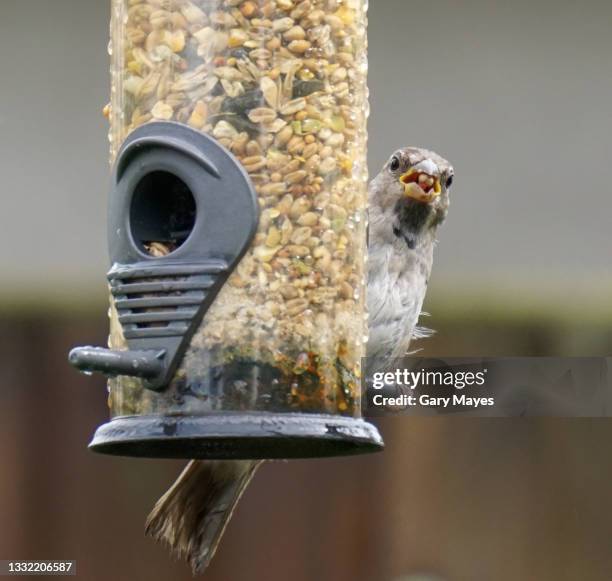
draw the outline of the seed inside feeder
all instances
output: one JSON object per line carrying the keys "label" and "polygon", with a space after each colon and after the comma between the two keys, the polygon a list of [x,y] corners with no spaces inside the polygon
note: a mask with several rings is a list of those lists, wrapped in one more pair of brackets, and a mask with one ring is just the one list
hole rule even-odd
{"label": "seed inside feeder", "polygon": [[[114,0],[113,34],[118,37],[113,55],[112,141],[114,154],[131,131],[148,121],[172,120],[209,134],[233,153],[242,164],[259,195],[260,223],[254,242],[204,318],[169,390],[159,394],[144,394],[138,379],[121,378],[110,381],[113,415],[168,409],[189,413],[243,409],[359,414],[360,357],[364,354],[364,275],[366,187],[365,136],[366,113],[365,0],[341,0],[214,2],[207,0],[168,0],[160,12],[158,0]],[[188,187],[158,174],[155,187],[145,183],[134,200],[133,214],[155,216],[148,224],[131,222],[131,228],[143,251],[160,259],[183,245],[195,223],[195,208],[189,205]],[[112,321],[111,342],[116,349],[125,347],[117,320]]]}

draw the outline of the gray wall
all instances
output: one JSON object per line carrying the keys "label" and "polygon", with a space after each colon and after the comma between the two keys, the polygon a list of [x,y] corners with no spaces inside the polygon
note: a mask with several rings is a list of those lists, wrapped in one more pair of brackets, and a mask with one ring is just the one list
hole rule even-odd
{"label": "gray wall", "polygon": [[[459,289],[487,298],[512,284],[526,295],[556,289],[558,296],[595,295],[610,288],[612,189],[609,162],[612,156],[612,3],[596,0],[577,3],[548,0],[526,2],[425,0],[381,0],[370,3],[370,82],[372,109],[370,128],[370,167],[375,172],[394,148],[408,143],[432,147],[453,161],[457,175],[450,218],[441,235],[432,292],[450,296]],[[108,182],[106,124],[100,112],[108,96],[108,0],[2,0],[0,29],[0,163],[3,179],[0,225],[0,263],[4,271],[3,292],[37,298],[44,291],[61,295],[68,290],[103,290],[106,265],[105,199]]]}

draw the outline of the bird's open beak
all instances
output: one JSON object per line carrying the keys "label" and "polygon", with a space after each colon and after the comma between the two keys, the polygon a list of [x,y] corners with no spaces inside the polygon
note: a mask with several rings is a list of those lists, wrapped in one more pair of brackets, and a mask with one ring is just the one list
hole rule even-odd
{"label": "bird's open beak", "polygon": [[441,186],[439,178],[415,166],[400,177],[400,181],[404,186],[404,192],[406,196],[414,199],[420,202],[427,203],[432,202],[441,192]]}

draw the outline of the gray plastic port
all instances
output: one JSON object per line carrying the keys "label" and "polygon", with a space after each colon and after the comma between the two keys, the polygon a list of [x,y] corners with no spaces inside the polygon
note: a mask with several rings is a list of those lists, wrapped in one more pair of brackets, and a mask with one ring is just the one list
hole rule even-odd
{"label": "gray plastic port", "polygon": [[[181,124],[157,122],[138,127],[126,140],[116,160],[110,197],[108,237],[112,266],[108,276],[114,303],[128,347],[128,351],[114,351],[102,348],[80,347],[70,352],[69,361],[83,372],[100,372],[110,376],[126,375],[143,378],[148,389],[163,390],[171,380],[193,334],[220,290],[248,248],[255,234],[259,217],[257,198],[249,177],[234,156],[212,138]],[[167,242],[171,250],[167,256],[155,257],[148,253],[145,244],[150,241]]]}

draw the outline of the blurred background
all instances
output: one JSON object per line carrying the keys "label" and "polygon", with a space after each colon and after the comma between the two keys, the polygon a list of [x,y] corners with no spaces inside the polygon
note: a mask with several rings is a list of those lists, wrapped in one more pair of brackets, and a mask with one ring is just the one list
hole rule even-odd
{"label": "blurred background", "polygon": [[[456,356],[612,354],[612,193],[608,168],[612,159],[612,5],[605,1],[495,1],[387,0],[370,4],[370,164],[374,174],[396,147],[409,144],[431,147],[455,163],[456,177],[449,220],[442,230],[427,305],[436,337],[421,343],[424,355]],[[103,379],[81,377],[65,364],[66,351],[75,344],[104,344],[107,332],[105,284],[106,259],[107,125],[100,112],[108,99],[108,0],[2,0],[0,10],[0,168],[3,177],[0,219],[0,461],[0,559],[78,559],[79,578],[90,580],[190,579],[189,571],[142,535],[145,514],[182,467],[180,463],[96,457],[85,449],[91,433],[107,416]],[[380,421],[388,450],[373,457],[269,464],[248,490],[206,579],[216,581],[251,579],[307,581],[602,580],[612,579],[612,425],[609,420],[397,418]]]}

